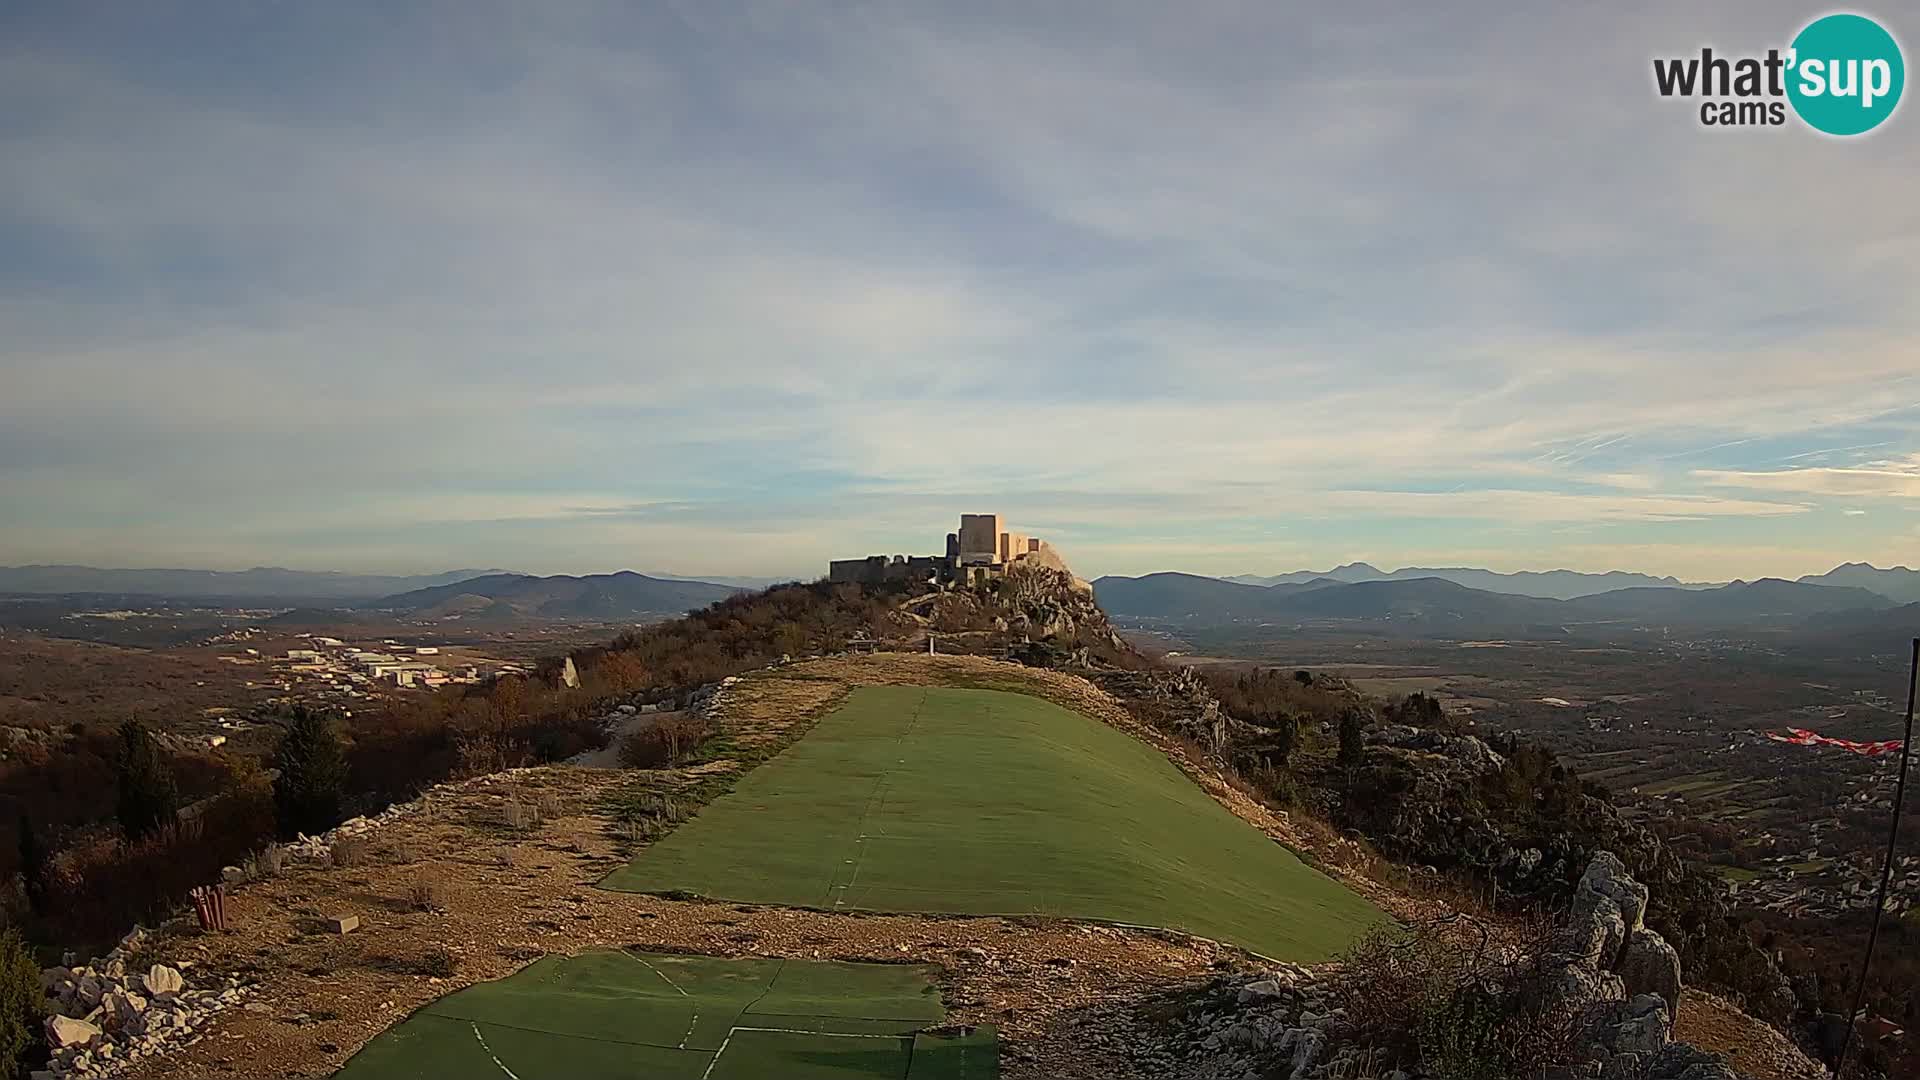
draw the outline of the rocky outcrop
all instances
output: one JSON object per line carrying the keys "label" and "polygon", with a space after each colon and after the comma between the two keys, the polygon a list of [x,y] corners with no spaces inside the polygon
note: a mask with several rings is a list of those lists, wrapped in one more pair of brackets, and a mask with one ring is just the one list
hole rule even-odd
{"label": "rocky outcrop", "polygon": [[[1544,981],[1561,1005],[1579,1016],[1577,1051],[1581,1066],[1565,1075],[1642,1080],[1734,1080],[1738,1075],[1718,1059],[1695,1051],[1668,1053],[1681,1001],[1681,967],[1678,952],[1657,933],[1643,925],[1650,894],[1647,887],[1629,875],[1622,861],[1609,850],[1595,853],[1577,884],[1570,915],[1555,931],[1545,960]],[[1659,1071],[1672,1066],[1682,1072]]]}
{"label": "rocky outcrop", "polygon": [[[1571,1063],[1547,1063],[1517,1080],[1741,1080],[1721,1058],[1672,1041],[1681,989],[1678,953],[1642,922],[1651,895],[1610,851],[1594,855],[1580,876],[1570,914],[1553,931],[1534,958],[1509,954],[1500,963],[1510,974],[1503,992],[1510,1001],[1549,1001],[1573,1033]],[[1289,964],[1263,974],[1223,976],[1196,991],[1179,1011],[1158,1007],[1145,1011],[1174,1016],[1152,1042],[1132,1055],[1145,1065],[1162,1053],[1168,1064],[1158,1075],[1203,1080],[1254,1077],[1294,1080],[1433,1080],[1420,1061],[1390,1061],[1378,1047],[1366,1045],[1349,1020],[1342,995],[1356,985],[1351,974],[1335,979]]]}
{"label": "rocky outcrop", "polygon": [[1368,741],[1380,745],[1440,755],[1451,760],[1475,776],[1499,770],[1506,760],[1478,736],[1452,734],[1400,724],[1388,724],[1373,732]]}
{"label": "rocky outcrop", "polygon": [[212,1015],[243,1001],[253,990],[232,977],[196,977],[185,961],[177,966],[155,963],[135,971],[134,959],[152,949],[149,933],[136,928],[109,954],[82,966],[45,968],[40,979],[47,996],[46,1038],[52,1055],[44,1077],[106,1077],[154,1054],[198,1042],[198,1031]]}
{"label": "rocky outcrop", "polygon": [[1121,701],[1131,713],[1160,730],[1167,731],[1193,742],[1214,758],[1224,761],[1234,743],[1253,734],[1252,727],[1229,716],[1203,677],[1190,667],[1173,671],[1157,668],[1145,670],[1115,670],[1094,672],[1087,677],[1099,687]]}

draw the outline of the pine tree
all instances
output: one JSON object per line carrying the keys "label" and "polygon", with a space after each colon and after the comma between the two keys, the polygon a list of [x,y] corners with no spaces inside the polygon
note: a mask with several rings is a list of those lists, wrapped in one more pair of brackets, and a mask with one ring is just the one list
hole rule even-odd
{"label": "pine tree", "polygon": [[21,809],[18,818],[18,854],[29,911],[36,916],[44,913],[49,868],[47,854],[41,846],[30,816],[25,809]]}
{"label": "pine tree", "polygon": [[1338,764],[1345,768],[1359,764],[1363,755],[1363,741],[1361,715],[1357,709],[1348,709],[1341,717],[1338,729]]}
{"label": "pine tree", "polygon": [[0,1076],[10,1077],[24,1074],[24,1067],[40,1058],[39,1045],[45,998],[40,979],[40,970],[17,930],[9,928],[0,933]]}
{"label": "pine tree", "polygon": [[290,836],[297,833],[318,834],[339,822],[347,780],[347,764],[343,747],[329,715],[302,707],[295,707],[273,758],[278,774],[273,784],[281,834]]}
{"label": "pine tree", "polygon": [[123,832],[129,841],[138,841],[174,823],[179,809],[179,793],[171,765],[152,733],[138,721],[128,720],[119,727],[120,746],[117,764],[118,788],[117,816]]}

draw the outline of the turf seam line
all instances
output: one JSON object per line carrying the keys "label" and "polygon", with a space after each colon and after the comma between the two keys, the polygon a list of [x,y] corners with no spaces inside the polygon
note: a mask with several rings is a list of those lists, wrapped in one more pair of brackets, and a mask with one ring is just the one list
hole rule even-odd
{"label": "turf seam line", "polygon": [[496,1056],[486,1041],[476,1022],[469,1022],[476,1039],[493,1062],[505,1075],[513,1080],[521,1079]]}
{"label": "turf seam line", "polygon": [[[618,951],[644,966],[665,982],[684,998],[692,1001],[693,997],[662,971],[639,955],[623,949]],[[689,1025],[678,1045],[674,1048],[684,1050],[698,1024],[700,1016],[696,1008],[693,1008]]]}
{"label": "turf seam line", "polygon": [[822,1037],[889,1040],[898,1041],[905,1039],[909,1041],[908,1055],[910,1061],[911,1049],[911,1036],[858,1033],[820,1032],[800,1029],[749,1027],[732,1027],[702,1075],[701,1080],[708,1080],[730,1043],[735,1034],[743,1032],[785,1033]]}
{"label": "turf seam line", "polygon": [[458,1017],[426,1012],[426,1016],[455,1021],[466,1020],[472,1025],[483,1022],[494,1027],[540,1035],[602,1043],[619,1046],[642,1046],[655,1049],[672,1050],[681,1048],[642,1040],[612,1038],[533,1027],[489,1019],[475,1021],[467,1017]]}
{"label": "turf seam line", "polygon": [[[893,772],[889,770],[881,776],[863,812],[856,830],[856,857],[853,861],[855,868],[846,885],[829,887],[829,899],[833,899],[831,893],[837,889],[841,898],[834,901],[835,908],[846,907],[846,898],[857,879],[861,870],[866,852],[867,826],[872,815],[876,800],[884,807]],[[896,744],[904,746],[921,716],[926,702],[927,694],[923,691],[900,736],[896,737]]]}

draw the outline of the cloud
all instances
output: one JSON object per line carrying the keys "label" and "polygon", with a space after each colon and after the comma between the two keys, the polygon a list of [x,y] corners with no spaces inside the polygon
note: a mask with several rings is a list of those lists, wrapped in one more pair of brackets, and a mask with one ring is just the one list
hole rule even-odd
{"label": "cloud", "polygon": [[[1902,196],[1920,158],[1911,139],[1779,152],[1786,131],[1712,140],[1632,84],[1650,52],[1778,37],[1803,15],[1782,2],[1719,15],[1497,8],[1315,18],[1244,4],[983,10],[906,6],[848,12],[721,3],[409,9],[271,5],[230,24],[191,11],[160,26],[122,14],[36,15],[0,51],[0,305],[0,561],[195,559],[375,568],[451,561],[563,568],[596,561],[744,573],[797,572],[861,547],[919,550],[958,510],[1001,507],[1117,566],[1152,559],[1332,562],[1392,545],[1409,520],[1468,522],[1530,559],[1566,525],[1673,558],[1681,535],[1708,553],[1786,523],[1814,530],[1821,499],[1907,493],[1899,455],[1920,447],[1911,295],[1920,278],[1920,208]],[[225,33],[250,42],[237,59],[206,52]],[[1465,545],[1438,525],[1421,533],[1435,548]],[[1276,65],[1271,41],[1314,45]],[[1564,86],[1549,108],[1523,87]]]}
{"label": "cloud", "polygon": [[1867,467],[1817,467],[1764,471],[1693,470],[1692,475],[1705,483],[1717,486],[1857,497],[1920,498],[1920,453],[1902,459],[1879,462]]}
{"label": "cloud", "polygon": [[1565,492],[1491,489],[1450,492],[1340,490],[1325,493],[1319,501],[1329,509],[1392,513],[1404,517],[1463,517],[1532,522],[1646,521],[1677,522],[1722,517],[1773,517],[1806,513],[1811,508],[1804,504],[1732,499],[1701,495],[1633,496],[1573,494]]}

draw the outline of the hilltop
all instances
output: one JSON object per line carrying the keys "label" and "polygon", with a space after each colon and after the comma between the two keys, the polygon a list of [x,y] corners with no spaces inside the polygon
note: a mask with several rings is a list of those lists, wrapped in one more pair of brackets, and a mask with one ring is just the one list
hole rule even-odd
{"label": "hilltop", "polygon": [[[1295,1060],[1312,1076],[1437,1053],[1436,1047],[1372,1045],[1325,1015],[1388,990],[1297,966],[1363,949],[1370,908],[1413,926],[1460,917],[1521,944],[1525,917],[1569,903],[1602,850],[1651,890],[1638,964],[1685,963],[1689,979],[1739,988],[1753,1002],[1774,1002],[1780,975],[1728,923],[1710,882],[1536,748],[1460,734],[1423,702],[1373,700],[1342,680],[1290,674],[1200,676],[1159,667],[1124,644],[1083,582],[1039,560],[1018,560],[970,580],[813,583],[728,595],[707,607],[541,663],[535,673],[410,699],[345,718],[353,809],[399,806],[277,850],[224,827],[78,863],[47,920],[101,927],[115,912],[177,905],[179,890],[228,862],[230,934],[199,935],[180,917],[138,947],[138,963],[192,961],[187,1027],[200,1041],[146,1056],[133,1076],[195,1077],[239,1058],[258,1076],[331,1069],[389,1027],[357,1076],[388,1077],[378,1062],[407,1060],[409,1040],[445,1038],[450,1061],[480,1045],[527,1080],[595,1058],[611,1016],[564,1006],[538,980],[504,981],[479,1000],[525,1001],[520,1034],[462,1003],[437,1004],[401,1028],[406,1015],[471,982],[505,977],[542,958],[579,957],[584,968],[686,952],[712,958],[702,977],[723,978],[729,958],[936,964],[946,1026],[885,1036],[996,1040],[1005,1076],[1216,1079]],[[1595,997],[1639,1032],[1636,1052],[1694,1062],[1668,1040],[1698,1027],[1676,981],[1640,972],[1627,984],[1670,992],[1658,1012],[1637,998]],[[699,1035],[670,995],[632,995],[636,1028],[688,1033],[648,1044],[690,1077],[725,1061],[727,1031]],[[1477,591],[1419,580],[1294,589],[1299,602],[1319,605],[1343,589],[1369,612],[1424,611]],[[847,1004],[830,994],[807,997],[801,1057],[846,1034]],[[1238,1010],[1269,994],[1316,1004],[1267,1016],[1208,1004],[1226,974]],[[81,1023],[86,981],[112,960],[49,980]],[[103,1020],[117,1045],[161,1046],[115,1006]],[[1267,1032],[1258,1040],[1206,1039],[1232,1022]],[[209,820],[226,822],[247,802],[217,794]],[[1611,1029],[1580,1035],[1579,1054],[1624,1037]],[[1503,985],[1492,1007],[1510,1010],[1520,989]],[[1498,881],[1500,907],[1471,899]],[[1603,950],[1590,962],[1603,970],[1625,961]],[[107,860],[138,855],[140,875]]]}
{"label": "hilltop", "polygon": [[677,614],[701,607],[744,590],[733,586],[704,582],[656,578],[630,571],[581,577],[559,575],[544,577],[510,574],[496,574],[387,596],[363,602],[355,606],[427,617],[470,617],[620,618]]}

